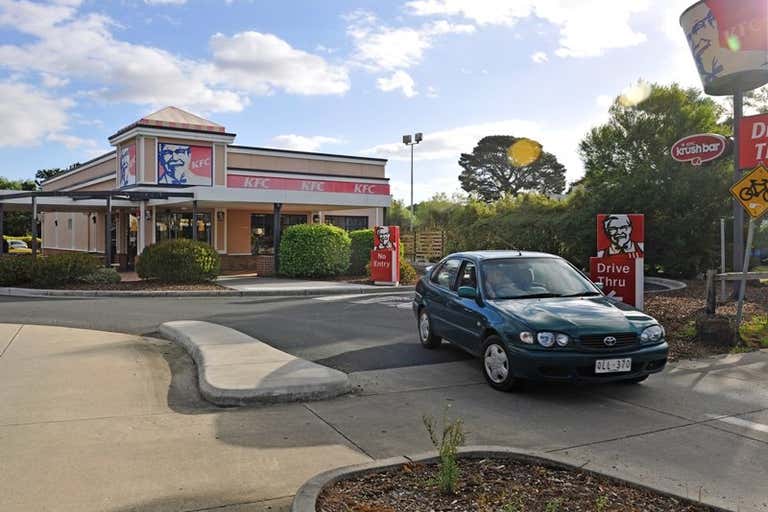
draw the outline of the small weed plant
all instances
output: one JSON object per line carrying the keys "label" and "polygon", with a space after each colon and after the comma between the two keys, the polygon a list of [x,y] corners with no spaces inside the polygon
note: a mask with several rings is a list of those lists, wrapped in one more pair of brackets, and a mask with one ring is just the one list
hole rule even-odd
{"label": "small weed plant", "polygon": [[596,512],[605,512],[607,509],[609,503],[607,497],[603,495],[600,495],[596,500],[595,504],[595,508]]}
{"label": "small weed plant", "polygon": [[559,512],[562,504],[562,500],[561,498],[557,498],[551,500],[546,503],[545,508],[545,512]]}
{"label": "small weed plant", "polygon": [[453,421],[448,420],[446,407],[443,417],[441,430],[437,425],[433,417],[424,415],[423,422],[432,443],[439,453],[438,475],[436,479],[441,492],[447,494],[453,494],[456,489],[459,477],[459,471],[457,457],[458,448],[464,444],[465,440],[463,422],[460,418]]}

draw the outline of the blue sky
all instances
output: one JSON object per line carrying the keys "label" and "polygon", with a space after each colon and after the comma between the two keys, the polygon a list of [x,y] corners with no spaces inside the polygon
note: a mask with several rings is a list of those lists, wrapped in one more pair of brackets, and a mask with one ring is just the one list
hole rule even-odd
{"label": "blue sky", "polygon": [[416,148],[415,199],[459,191],[457,158],[484,135],[505,134],[535,138],[566,165],[570,182],[584,174],[576,147],[589,128],[605,120],[610,101],[640,79],[698,85],[698,79],[677,20],[689,1],[667,0],[285,0],[281,2],[250,0],[0,0],[0,176],[29,179],[38,168],[65,166],[109,151],[107,137],[123,126],[159,108],[173,104],[218,122],[237,134],[236,144],[356,154],[389,158],[388,171],[396,198],[408,197],[409,166],[407,149],[399,142],[402,134],[424,131],[424,142]]}

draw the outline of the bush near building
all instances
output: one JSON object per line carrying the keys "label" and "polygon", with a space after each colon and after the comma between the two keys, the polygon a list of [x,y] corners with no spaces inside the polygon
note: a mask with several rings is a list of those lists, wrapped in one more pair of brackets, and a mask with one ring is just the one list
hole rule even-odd
{"label": "bush near building", "polygon": [[337,276],[347,271],[350,265],[351,247],[351,239],[345,230],[334,226],[319,224],[303,224],[288,227],[283,234],[280,249],[280,264],[279,273],[288,277],[312,278]]}
{"label": "bush near building", "polygon": [[361,229],[349,233],[351,241],[351,261],[349,271],[350,275],[364,275],[366,266],[370,260],[370,253],[374,244],[374,234],[372,229]]}
{"label": "bush near building", "polygon": [[0,286],[6,287],[10,287],[29,283],[31,279],[34,260],[31,256],[21,255],[0,255]]}
{"label": "bush near building", "polygon": [[136,269],[139,276],[143,279],[153,279],[167,283],[199,283],[212,281],[220,274],[220,255],[208,244],[196,241],[183,239],[165,241],[146,247],[138,259]]}
{"label": "bush near building", "polygon": [[62,253],[35,259],[32,268],[30,281],[32,286],[40,288],[54,288],[63,286],[70,283],[82,282],[88,276],[99,270],[102,264],[100,258],[86,253]]}

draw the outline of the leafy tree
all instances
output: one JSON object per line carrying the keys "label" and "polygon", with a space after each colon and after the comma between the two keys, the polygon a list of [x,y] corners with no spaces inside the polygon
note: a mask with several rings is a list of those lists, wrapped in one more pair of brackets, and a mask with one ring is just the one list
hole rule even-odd
{"label": "leafy tree", "polygon": [[458,163],[463,169],[459,177],[463,189],[485,201],[494,201],[506,195],[515,196],[522,192],[534,191],[544,194],[561,193],[565,187],[565,167],[559,163],[554,155],[543,151],[537,161],[529,165],[520,167],[513,165],[508,158],[507,153],[508,148],[519,139],[512,136],[496,136],[486,136],[479,141],[471,154],[462,154]]}
{"label": "leafy tree", "polygon": [[[25,211],[4,211],[3,235],[22,236],[30,234],[31,230],[31,212]],[[37,188],[34,180],[11,180],[0,176],[0,190],[32,191]]]}
{"label": "leafy tree", "polygon": [[40,169],[36,172],[35,176],[35,180],[38,184],[38,185],[45,181],[65,173],[67,172],[67,169],[55,168],[48,169]]}
{"label": "leafy tree", "polygon": [[646,262],[652,269],[674,275],[690,276],[716,263],[719,243],[719,218],[728,214],[730,204],[729,185],[732,164],[727,158],[699,167],[678,163],[671,158],[670,149],[674,142],[686,135],[709,132],[729,135],[731,129],[718,121],[724,112],[720,105],[696,89],[684,89],[674,84],[669,86],[653,85],[650,97],[639,105],[628,107],[615,103],[610,109],[610,119],[606,124],[592,129],[580,146],[580,151],[585,164],[586,174],[579,188],[569,200],[569,215],[563,218],[566,247],[581,259],[594,250],[596,213],[643,213],[646,217]]}
{"label": "leafy tree", "polygon": [[387,221],[388,225],[395,225],[400,226],[403,231],[409,229],[412,217],[408,206],[406,206],[402,200],[394,199],[387,213]]}

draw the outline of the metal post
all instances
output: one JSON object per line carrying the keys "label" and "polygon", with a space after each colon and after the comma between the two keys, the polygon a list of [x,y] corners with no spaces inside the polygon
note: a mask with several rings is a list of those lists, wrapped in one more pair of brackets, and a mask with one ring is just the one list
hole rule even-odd
{"label": "metal post", "polygon": [[37,219],[37,200],[35,194],[32,197],[32,212],[31,229],[32,237],[31,241],[32,247],[32,256],[34,259],[37,255],[38,251],[37,236],[38,238]]}
{"label": "metal post", "polygon": [[[742,174],[739,161],[740,157],[739,146],[741,134],[740,126],[743,113],[743,92],[740,91],[735,93],[733,98],[734,108],[734,125],[733,129],[734,137],[734,171],[733,182],[735,183],[742,179]],[[742,252],[744,245],[743,235],[744,229],[744,208],[734,199],[732,200],[734,217],[733,250],[733,263],[734,271],[739,272],[738,265],[744,257]]]}
{"label": "metal post", "polygon": [[410,231],[412,236],[414,233],[414,175],[413,171],[414,161],[414,146],[412,143],[410,146],[411,151],[410,172],[410,211],[411,215],[410,222]]}
{"label": "metal post", "polygon": [[112,215],[111,196],[108,195],[106,203],[107,207],[105,225],[105,266],[109,268],[112,263],[111,238],[112,228]]}
{"label": "metal post", "polygon": [[274,273],[278,274],[279,270],[280,256],[281,228],[281,218],[280,220],[282,203],[273,203],[273,241],[274,263]]}
{"label": "metal post", "polygon": [[192,240],[196,241],[198,240],[197,221],[197,200],[193,200],[192,203]]}
{"label": "metal post", "polygon": [[736,325],[736,339],[738,344],[740,344],[739,329],[741,323],[743,311],[743,305],[745,294],[747,275],[749,268],[750,256],[754,234],[755,219],[751,218],[749,222],[747,241],[744,252],[744,256],[742,272],[742,277],[739,283],[739,292],[737,308]]}
{"label": "metal post", "polygon": [[4,205],[1,201],[0,204],[0,254],[2,254],[2,249],[4,245],[3,241],[4,231],[3,232],[4,226]]}
{"label": "metal post", "polygon": [[[726,274],[726,235],[725,218],[721,218],[720,222],[721,234],[720,232],[721,254],[721,272]],[[724,303],[726,299],[726,283],[723,279],[721,282],[721,299]]]}

